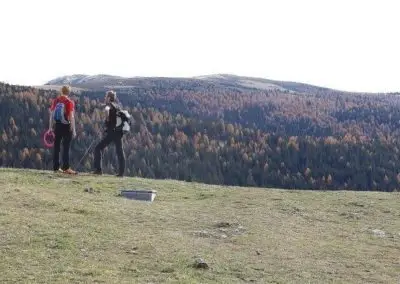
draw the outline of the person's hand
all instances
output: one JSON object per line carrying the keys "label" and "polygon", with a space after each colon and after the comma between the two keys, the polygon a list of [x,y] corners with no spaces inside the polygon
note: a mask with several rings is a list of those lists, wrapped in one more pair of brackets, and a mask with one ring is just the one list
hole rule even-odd
{"label": "person's hand", "polygon": [[77,135],[75,129],[72,134],[73,138],[76,138]]}

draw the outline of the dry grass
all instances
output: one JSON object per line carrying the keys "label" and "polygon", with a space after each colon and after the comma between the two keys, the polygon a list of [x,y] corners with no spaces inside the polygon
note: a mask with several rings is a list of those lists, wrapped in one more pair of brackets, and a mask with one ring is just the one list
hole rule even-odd
{"label": "dry grass", "polygon": [[[132,178],[119,179],[105,176],[100,178],[86,175],[69,177],[41,171],[1,169],[0,174],[0,283],[22,282],[27,283],[291,283],[400,283],[400,193],[354,192],[321,192],[219,187],[173,181],[161,181]],[[124,187],[155,189],[158,193],[154,203],[134,201],[117,196],[118,190]],[[209,264],[209,269],[196,269],[191,266],[199,256]],[[94,193],[85,192],[86,187],[93,187]]]}

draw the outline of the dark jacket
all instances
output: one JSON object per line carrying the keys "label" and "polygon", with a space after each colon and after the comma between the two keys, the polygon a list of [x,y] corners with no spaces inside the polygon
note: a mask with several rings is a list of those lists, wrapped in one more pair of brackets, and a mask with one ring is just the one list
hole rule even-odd
{"label": "dark jacket", "polygon": [[114,131],[118,129],[116,129],[117,117],[117,113],[120,109],[120,106],[113,102],[109,103],[106,105],[110,107],[108,117],[107,116],[105,123],[107,133],[109,131]]}

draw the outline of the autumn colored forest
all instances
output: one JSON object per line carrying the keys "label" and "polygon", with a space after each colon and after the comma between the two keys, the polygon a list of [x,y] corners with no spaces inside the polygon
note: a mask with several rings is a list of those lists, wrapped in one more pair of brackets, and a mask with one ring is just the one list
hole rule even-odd
{"label": "autumn colored forest", "polygon": [[[132,131],[124,138],[128,175],[159,179],[166,178],[217,184],[305,189],[398,191],[400,187],[400,97],[396,94],[355,94],[323,89],[315,90],[292,91],[272,89],[241,88],[181,80],[161,80],[155,84],[127,89],[118,93],[120,101],[134,116]],[[58,94],[54,91],[4,84],[0,84],[0,167],[52,169],[52,152],[42,146],[41,136],[48,126],[48,110],[51,101]],[[85,91],[72,96],[77,106],[77,137],[72,144],[72,165],[78,162],[91,142],[102,135],[102,107],[103,91]],[[117,165],[114,147],[110,146],[104,153],[104,172],[111,173]],[[89,172],[92,168],[93,154],[91,151],[78,170]]]}

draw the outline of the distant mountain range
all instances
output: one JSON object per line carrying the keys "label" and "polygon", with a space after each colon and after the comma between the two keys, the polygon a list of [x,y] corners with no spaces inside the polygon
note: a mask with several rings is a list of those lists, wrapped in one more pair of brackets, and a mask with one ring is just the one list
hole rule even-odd
{"label": "distant mountain range", "polygon": [[185,86],[191,85],[199,87],[205,87],[209,86],[225,88],[225,87],[234,88],[245,90],[255,89],[260,90],[276,90],[289,92],[308,93],[318,93],[322,92],[325,94],[331,92],[343,92],[336,90],[302,83],[273,80],[261,78],[249,77],[226,74],[220,74],[191,77],[174,78],[168,77],[130,77],[132,78],[103,74],[93,75],[77,74],[59,77],[51,80],[41,87],[48,88],[56,88],[62,85],[67,84],[78,89],[93,90],[98,91],[108,89],[143,88],[159,87],[161,83],[164,86],[169,83],[175,86],[181,84]]}

